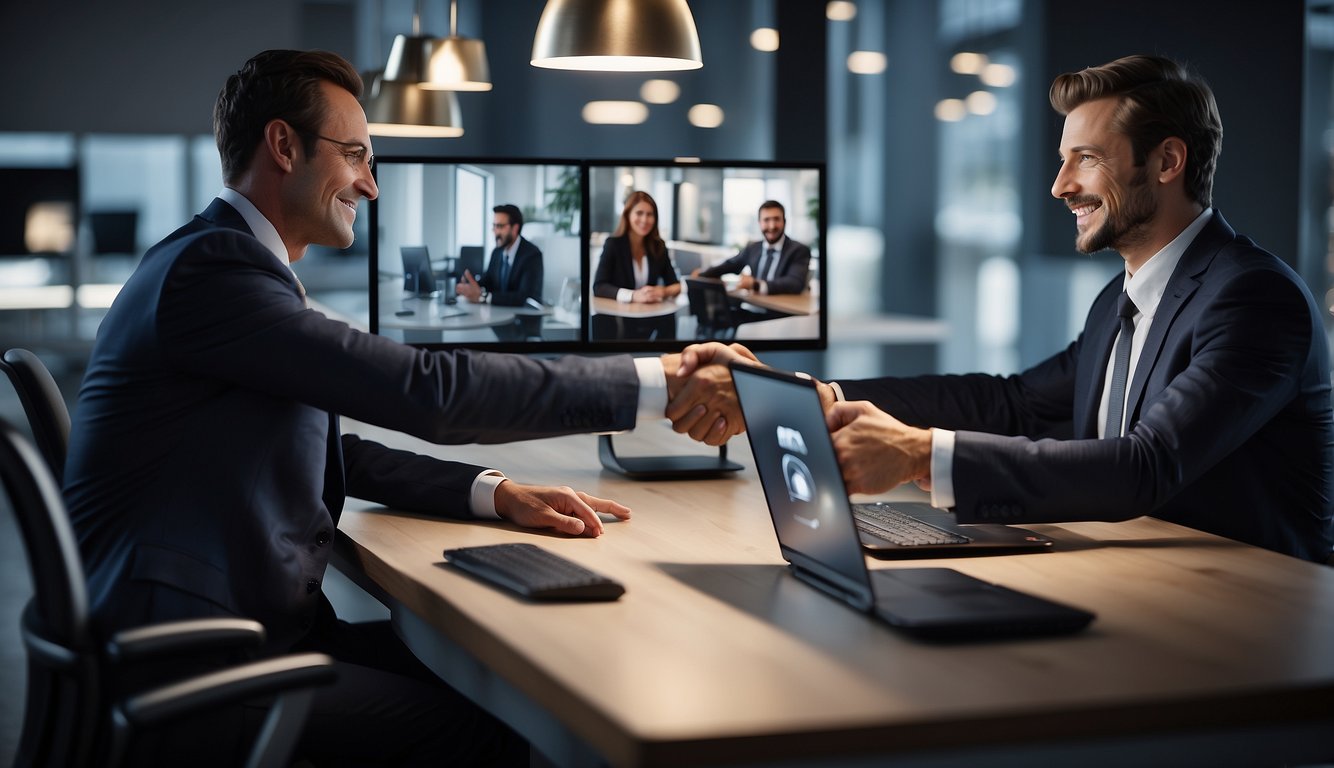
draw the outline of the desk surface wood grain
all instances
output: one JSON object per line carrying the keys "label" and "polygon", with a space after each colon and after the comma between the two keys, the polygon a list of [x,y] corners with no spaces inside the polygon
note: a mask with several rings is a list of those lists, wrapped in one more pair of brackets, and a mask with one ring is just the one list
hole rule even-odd
{"label": "desk surface wood grain", "polygon": [[[580,436],[501,446],[439,447],[355,423],[346,429],[401,447],[493,466],[522,482],[561,484],[624,502],[635,511],[630,521],[609,523],[600,539],[573,539],[521,531],[502,523],[459,523],[351,504],[340,525],[357,565],[386,592],[536,702],[617,766],[797,759],[933,748],[1004,745],[1028,739],[1083,739],[1318,718],[1334,714],[1334,570],[1148,518],[1126,522],[1030,526],[1057,541],[1054,553],[870,563],[877,568],[941,566],[1098,613],[1087,632],[1065,637],[939,645],[911,640],[792,579],[785,570],[744,438],[732,442],[731,453],[749,469],[723,480],[647,483],[630,481],[599,469],[594,437]],[[615,603],[539,605],[513,598],[443,565],[442,549],[511,541],[530,541],[622,581],[628,592]],[[654,425],[618,439],[618,452],[631,452],[637,439],[654,452],[697,452],[701,449]]]}

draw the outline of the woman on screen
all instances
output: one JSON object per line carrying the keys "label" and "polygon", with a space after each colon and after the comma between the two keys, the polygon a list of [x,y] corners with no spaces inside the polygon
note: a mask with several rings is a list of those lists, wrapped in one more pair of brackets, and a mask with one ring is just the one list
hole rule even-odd
{"label": "woman on screen", "polygon": [[681,291],[681,284],[667,253],[667,248],[658,230],[658,208],[652,197],[644,192],[635,190],[627,199],[615,232],[606,239],[594,279],[594,296],[616,299],[624,303],[657,303],[677,297]]}

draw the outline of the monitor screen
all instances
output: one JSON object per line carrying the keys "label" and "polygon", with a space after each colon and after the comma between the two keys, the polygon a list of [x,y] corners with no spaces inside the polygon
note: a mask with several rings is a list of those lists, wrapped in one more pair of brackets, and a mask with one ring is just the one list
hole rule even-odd
{"label": "monitor screen", "polygon": [[78,169],[65,167],[21,167],[17,168],[0,168],[0,256],[22,256],[34,254],[67,254],[74,250],[79,214],[80,185]]}
{"label": "monitor screen", "polygon": [[[582,166],[576,161],[379,157],[374,165],[380,196],[371,204],[370,272],[372,276],[370,330],[403,342],[432,347],[463,345],[529,351],[577,349],[584,339],[581,310],[583,191]],[[424,267],[416,266],[429,253]]]}
{"label": "monitor screen", "polygon": [[822,283],[824,244],[822,166],[762,163],[666,162],[588,162],[588,290],[590,343],[654,348],[678,346],[700,340],[740,341],[757,349],[800,349],[825,347],[825,316]]}
{"label": "monitor screen", "polygon": [[429,347],[467,346],[526,352],[644,352],[677,350],[698,340],[737,340],[757,350],[823,349],[826,343],[824,167],[817,164],[741,162],[684,162],[416,157],[378,157],[375,168],[380,195],[370,206],[370,330],[403,342]]}

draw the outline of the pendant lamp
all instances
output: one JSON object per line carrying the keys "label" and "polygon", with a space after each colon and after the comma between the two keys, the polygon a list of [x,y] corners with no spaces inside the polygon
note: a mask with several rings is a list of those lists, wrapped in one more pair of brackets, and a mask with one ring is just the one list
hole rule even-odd
{"label": "pendant lamp", "polygon": [[555,69],[635,72],[688,70],[703,67],[699,39],[692,14],[685,0],[548,0],[538,25],[531,58],[532,66]]}

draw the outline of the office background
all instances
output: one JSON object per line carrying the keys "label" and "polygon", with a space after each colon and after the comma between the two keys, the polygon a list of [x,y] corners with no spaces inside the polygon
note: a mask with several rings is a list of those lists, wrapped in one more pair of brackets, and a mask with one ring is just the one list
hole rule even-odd
{"label": "office background", "polygon": [[[828,166],[830,349],[824,353],[783,353],[769,359],[828,377],[969,370],[1013,372],[1064,346],[1078,329],[1091,297],[1121,266],[1114,254],[1077,255],[1069,213],[1049,196],[1062,120],[1046,104],[1052,76],[1130,53],[1162,53],[1190,62],[1214,87],[1226,129],[1214,201],[1236,227],[1296,267],[1325,306],[1330,285],[1331,92],[1334,70],[1334,10],[1329,2],[1218,0],[1076,4],[1047,0],[859,0],[835,5],[851,19],[831,20],[820,0],[694,0],[705,68],[666,76],[542,71],[527,65],[542,0],[458,0],[458,33],[485,40],[494,90],[459,95],[466,134],[457,139],[375,139],[377,155],[415,155],[822,161]],[[81,210],[72,257],[7,258],[0,254],[0,292],[70,282],[72,263],[80,282],[112,286],[125,277],[142,251],[204,206],[222,184],[209,127],[212,102],[224,79],[254,52],[271,47],[327,48],[347,56],[361,71],[382,68],[394,34],[410,33],[414,6],[420,4],[423,33],[448,33],[447,0],[236,0],[225,5],[154,0],[125,4],[78,0],[32,3],[4,0],[0,62],[11,75],[0,115],[0,166],[78,166]],[[85,306],[0,308],[0,347],[26,346],[47,360],[72,399],[100,316],[95,296]],[[0,539],[0,755],[10,754],[20,712],[22,656],[15,620],[29,587],[11,515],[4,510]],[[348,253],[316,249],[297,268],[313,296],[366,290],[365,231]],[[586,123],[582,109],[589,100],[639,100],[648,79],[670,80],[680,88],[675,101],[647,104],[647,118],[637,126]],[[137,211],[133,247],[128,253],[95,254],[88,213]],[[724,118],[716,127],[697,127],[688,116],[698,104],[716,105]],[[778,30],[778,50],[759,50],[751,40],[760,27]],[[0,417],[22,422],[15,399],[2,387]],[[990,68],[970,73],[959,53],[981,54]],[[940,322],[905,329],[894,321],[904,315]],[[0,206],[14,192],[0,187]]]}

